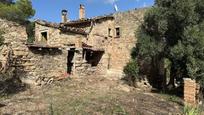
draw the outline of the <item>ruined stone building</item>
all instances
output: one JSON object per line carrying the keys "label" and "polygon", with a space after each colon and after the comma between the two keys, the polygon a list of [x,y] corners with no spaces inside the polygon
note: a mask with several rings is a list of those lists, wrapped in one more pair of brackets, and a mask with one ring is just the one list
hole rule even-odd
{"label": "ruined stone building", "polygon": [[[79,20],[69,20],[68,16],[68,12],[66,10],[62,10],[62,23],[53,23],[41,20],[35,20],[35,39],[33,43],[26,43],[26,35],[23,29],[19,35],[12,35],[14,36],[18,36],[18,40],[22,40],[16,44],[20,44],[17,49],[14,47],[14,55],[18,55],[21,61],[17,62],[19,64],[19,68],[25,73],[25,78],[34,79],[41,76],[48,77],[58,77],[62,76],[66,73],[70,74],[74,76],[99,75],[103,75],[115,73],[122,75],[123,68],[130,59],[131,50],[134,46],[136,41],[135,32],[140,25],[144,15],[145,9],[136,9],[124,12],[117,12],[113,14],[88,18],[85,17],[85,7],[82,5],[80,5],[79,12]],[[14,46],[16,46],[15,40],[11,41]]]}

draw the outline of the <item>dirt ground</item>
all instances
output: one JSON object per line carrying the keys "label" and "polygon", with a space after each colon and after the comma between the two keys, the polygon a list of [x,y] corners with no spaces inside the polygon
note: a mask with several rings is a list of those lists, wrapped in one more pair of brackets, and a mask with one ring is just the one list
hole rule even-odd
{"label": "dirt ground", "polygon": [[74,78],[65,80],[60,82],[56,82],[49,86],[38,87],[34,87],[27,89],[27,90],[11,96],[2,98],[0,100],[0,115],[177,115],[182,113],[183,109],[182,104],[182,100],[177,97],[153,93],[145,91],[130,87],[123,82],[115,80],[111,80],[106,77],[100,76],[92,76],[84,78]]}

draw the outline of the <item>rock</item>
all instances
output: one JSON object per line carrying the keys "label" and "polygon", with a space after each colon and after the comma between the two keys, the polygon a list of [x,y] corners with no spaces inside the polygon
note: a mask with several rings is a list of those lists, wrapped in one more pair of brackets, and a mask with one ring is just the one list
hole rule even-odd
{"label": "rock", "polygon": [[125,92],[130,92],[130,87],[126,85],[120,85],[116,88],[118,89]]}

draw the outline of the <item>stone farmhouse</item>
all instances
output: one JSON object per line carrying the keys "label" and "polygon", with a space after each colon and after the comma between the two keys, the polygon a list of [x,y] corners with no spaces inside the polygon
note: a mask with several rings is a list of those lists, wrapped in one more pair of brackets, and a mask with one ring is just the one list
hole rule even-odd
{"label": "stone farmhouse", "polygon": [[[90,18],[85,18],[85,9],[84,5],[80,5],[79,10],[79,20],[69,20],[68,16],[68,12],[66,10],[62,10],[61,15],[62,20],[61,23],[53,23],[42,20],[35,20],[35,39],[33,43],[26,43],[27,36],[24,28],[18,26],[13,30],[11,29],[15,27],[13,24],[9,31],[12,34],[8,35],[14,37],[11,39],[7,39],[5,42],[11,43],[14,51],[14,56],[18,59],[15,65],[19,69],[17,73],[24,73],[24,79],[34,80],[40,77],[59,78],[68,75],[78,76],[81,77],[89,75],[108,75],[106,74],[121,76],[123,72],[123,68],[130,59],[131,57],[131,50],[135,45],[136,40],[135,32],[140,25],[143,20],[145,9],[134,9],[129,11],[123,12],[117,12],[112,14]],[[4,25],[0,27],[5,29],[5,21],[0,21]],[[16,34],[10,31],[20,31]],[[23,72],[18,72],[21,70]]]}
{"label": "stone farmhouse", "polygon": [[141,22],[143,18],[144,10],[133,10],[125,12],[95,17],[93,18],[85,18],[85,7],[82,5],[80,5],[79,12],[79,20],[69,21],[67,10],[62,10],[62,22],[58,24],[56,23],[52,23],[40,20],[35,21],[35,43],[26,45],[32,50],[38,49],[37,53],[44,52],[48,52],[51,56],[45,59],[40,60],[43,61],[47,61],[47,63],[41,62],[39,63],[39,67],[44,66],[46,70],[52,71],[55,73],[63,72],[79,76],[89,75],[94,73],[99,74],[105,74],[109,71],[113,71],[122,72],[123,68],[130,59],[130,50],[134,47],[136,39],[135,36],[135,32]]}

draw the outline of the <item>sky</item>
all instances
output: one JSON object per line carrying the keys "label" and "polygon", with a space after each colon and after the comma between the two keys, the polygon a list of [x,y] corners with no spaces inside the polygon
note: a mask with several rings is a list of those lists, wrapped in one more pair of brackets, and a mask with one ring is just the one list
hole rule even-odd
{"label": "sky", "polygon": [[33,7],[36,11],[36,13],[33,19],[39,19],[46,20],[52,22],[60,22],[61,20],[61,10],[64,9],[68,10],[68,17],[70,20],[74,20],[78,19],[79,15],[79,5],[81,4],[85,5],[86,15],[86,17],[90,18],[93,17],[107,14],[114,13],[114,4],[116,4],[118,8],[118,11],[125,11],[137,8],[140,8],[152,6],[154,4],[154,0],[31,0],[32,2]]}

